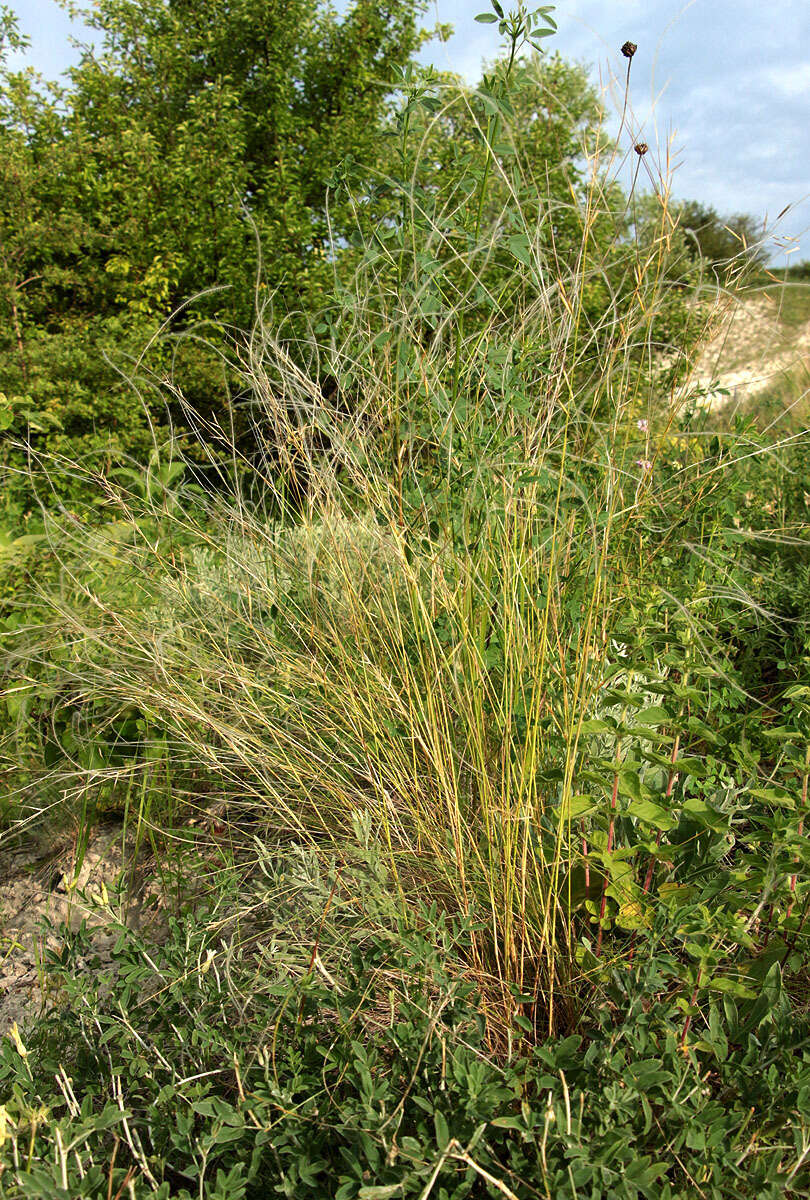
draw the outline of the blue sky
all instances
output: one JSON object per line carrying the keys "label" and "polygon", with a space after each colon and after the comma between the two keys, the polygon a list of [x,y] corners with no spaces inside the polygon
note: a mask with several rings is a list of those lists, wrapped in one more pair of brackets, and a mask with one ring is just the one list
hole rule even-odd
{"label": "blue sky", "polygon": [[[803,0],[689,0],[685,3],[657,0],[562,0],[555,11],[559,32],[545,44],[570,58],[585,62],[611,109],[611,78],[625,73],[619,48],[628,38],[639,45],[632,72],[632,105],[642,137],[663,156],[671,138],[676,165],[674,195],[710,204],[723,214],[744,210],[772,222],[784,207],[794,205],[768,240],[774,263],[810,258],[810,4]],[[487,7],[487,0],[432,0],[423,23],[450,22],[457,30],[449,43],[429,46],[421,57],[475,80],[482,62],[497,49],[493,27],[474,23],[474,15]],[[54,0],[10,0],[32,45],[26,61],[51,78],[73,62],[70,19]],[[785,260],[785,250],[799,247]]]}

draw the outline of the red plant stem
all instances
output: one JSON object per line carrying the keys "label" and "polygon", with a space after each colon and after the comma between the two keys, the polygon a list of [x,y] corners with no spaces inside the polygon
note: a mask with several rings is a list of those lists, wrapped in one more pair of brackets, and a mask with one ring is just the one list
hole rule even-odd
{"label": "red plant stem", "polygon": [[[607,854],[609,855],[612,850],[615,824],[615,815],[618,791],[619,775],[618,769],[614,773],[611,800],[611,811],[607,844]],[[606,909],[607,891],[609,884],[609,869],[606,863],[605,875],[603,883],[599,919],[599,926],[596,949],[596,958],[600,954],[603,932],[603,921]]]}
{"label": "red plant stem", "polygon": [[783,968],[789,957],[795,950],[800,934],[802,933],[808,910],[810,907],[810,893],[808,893],[805,902],[801,916],[797,928],[794,932],[790,942],[786,946],[781,962]]}
{"label": "red plant stem", "polygon": [[770,937],[775,907],[774,903],[770,903],[765,931],[765,935],[763,943],[763,949],[767,947]]}

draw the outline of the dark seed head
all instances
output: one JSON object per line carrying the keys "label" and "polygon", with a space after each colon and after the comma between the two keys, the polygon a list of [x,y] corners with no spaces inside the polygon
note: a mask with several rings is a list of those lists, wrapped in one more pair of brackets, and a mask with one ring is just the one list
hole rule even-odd
{"label": "dark seed head", "polygon": [[637,45],[629,40],[622,45],[621,50],[622,55],[631,60],[637,49]]}
{"label": "dark seed head", "polygon": [[640,142],[636,143],[634,147],[635,151],[640,157],[647,153],[649,148],[647,144],[648,143]]}

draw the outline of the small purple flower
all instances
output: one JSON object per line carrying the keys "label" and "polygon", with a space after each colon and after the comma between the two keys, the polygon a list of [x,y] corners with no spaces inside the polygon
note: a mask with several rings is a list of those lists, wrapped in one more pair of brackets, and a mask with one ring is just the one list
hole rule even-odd
{"label": "small purple flower", "polygon": [[648,430],[648,421],[645,419],[639,419],[636,423],[638,429],[642,432],[646,433]]}
{"label": "small purple flower", "polygon": [[647,459],[640,459],[636,461],[636,465],[640,467],[642,471],[646,472],[651,470],[653,465],[651,461]]}

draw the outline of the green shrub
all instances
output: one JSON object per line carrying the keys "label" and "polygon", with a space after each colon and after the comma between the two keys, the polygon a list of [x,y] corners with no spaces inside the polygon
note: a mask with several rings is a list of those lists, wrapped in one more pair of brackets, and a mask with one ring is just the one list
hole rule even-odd
{"label": "green shrub", "polygon": [[[584,1005],[573,1034],[532,1046],[517,1017],[507,1054],[494,1057],[462,963],[469,952],[470,928],[441,919],[435,905],[405,914],[391,899],[391,881],[375,856],[321,873],[317,857],[262,851],[263,874],[209,906],[169,919],[165,939],[155,947],[111,921],[119,935],[109,967],[93,969],[92,946],[81,930],[50,956],[46,977],[61,1006],[24,1035],[6,1040],[0,1062],[5,1171],[0,1176],[0,1196],[100,1198],[127,1186],[138,1196],[244,1198],[278,1195],[374,1200],[392,1196],[616,1198],[737,1197],[804,1195],[807,1182],[810,1051],[807,1023],[791,1006],[775,965],[751,998],[720,991],[702,1009],[685,1038],[682,963],[666,949],[674,935],[665,912],[639,944],[637,962],[606,968],[597,1005]],[[694,905],[690,916],[711,926],[711,916]]]}

